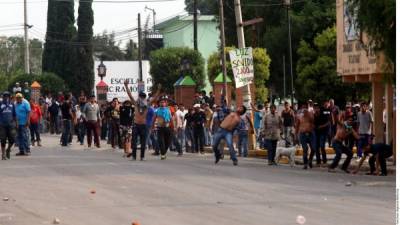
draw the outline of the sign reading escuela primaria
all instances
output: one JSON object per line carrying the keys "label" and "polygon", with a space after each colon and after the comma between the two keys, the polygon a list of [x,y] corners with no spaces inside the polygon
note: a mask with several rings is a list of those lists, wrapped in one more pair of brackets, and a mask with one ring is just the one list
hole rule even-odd
{"label": "sign reading escuela primaria", "polygon": [[252,83],[254,78],[254,71],[253,58],[252,49],[253,48],[250,47],[246,48],[241,48],[232,50],[229,52],[232,68],[235,81],[236,88],[239,88],[247,85]]}
{"label": "sign reading escuela primaria", "polygon": [[[129,83],[129,87],[134,97],[137,98],[138,96],[139,89],[142,89],[148,95],[151,91],[153,85],[152,78],[150,74],[150,66],[149,61],[142,61],[143,83],[140,84],[139,79],[139,66],[138,61],[103,61],[103,63],[107,69],[106,76],[103,80],[108,86],[107,100],[110,101],[114,98],[118,98],[120,102],[129,99],[124,86],[124,81],[128,79]],[[100,63],[99,61],[96,61],[94,65],[95,69],[95,86],[100,82],[100,78],[97,73],[97,68]],[[94,90],[96,93],[96,89],[94,86]]]}

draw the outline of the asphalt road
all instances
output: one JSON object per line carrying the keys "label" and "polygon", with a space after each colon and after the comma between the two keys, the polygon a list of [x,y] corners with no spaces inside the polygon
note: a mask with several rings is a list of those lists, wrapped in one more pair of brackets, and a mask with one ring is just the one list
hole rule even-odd
{"label": "asphalt road", "polygon": [[[0,225],[29,225],[52,224],[55,217],[60,220],[60,224],[77,225],[131,225],[134,220],[143,225],[226,225],[294,225],[298,216],[304,216],[306,225],[351,225],[355,224],[376,225],[387,225],[395,223],[395,176],[381,177],[373,177],[364,175],[332,174],[321,168],[304,171],[299,165],[294,168],[284,165],[269,168],[262,159],[239,159],[239,166],[235,168],[227,158],[217,165],[213,165],[213,155],[187,154],[180,158],[176,157],[174,153],[169,153],[167,161],[160,161],[156,156],[147,156],[147,162],[130,161],[122,157],[122,152],[108,149],[88,150],[76,144],[69,148],[62,148],[58,145],[56,137],[46,136],[43,143],[45,147],[32,149],[32,156],[19,158],[14,157],[9,161],[0,161]],[[349,181],[352,186],[345,186]]]}

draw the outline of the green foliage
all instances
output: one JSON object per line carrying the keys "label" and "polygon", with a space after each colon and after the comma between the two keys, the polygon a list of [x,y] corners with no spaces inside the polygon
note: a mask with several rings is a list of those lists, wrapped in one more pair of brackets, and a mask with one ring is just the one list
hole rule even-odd
{"label": "green foliage", "polygon": [[92,0],[80,0],[79,5],[78,14],[79,12],[78,21],[78,30],[76,39],[77,43],[86,43],[83,45],[78,45],[76,48],[76,56],[74,69],[74,73],[69,77],[67,82],[70,84],[75,84],[70,86],[73,93],[77,94],[83,91],[86,93],[91,93],[94,85],[94,71],[93,64],[94,66],[93,55],[93,26],[94,22],[92,6]]}
{"label": "green foliage", "polygon": [[94,51],[96,56],[101,59],[105,61],[115,61],[122,60],[126,59],[124,54],[119,47],[120,42],[118,44],[115,40],[115,36],[112,32],[112,34],[107,34],[106,31],[102,33],[104,34],[96,35],[94,36],[93,41]]}
{"label": "green foliage", "polygon": [[346,101],[358,99],[362,97],[363,92],[368,92],[368,86],[359,84],[356,85],[343,83],[337,74],[336,69],[336,27],[328,28],[321,33],[317,35],[312,43],[307,43],[306,41],[302,40],[298,49],[299,60],[297,66],[297,70],[298,76],[296,80],[298,88],[298,99],[304,101],[308,99],[312,99],[320,103],[329,98],[333,98],[337,101],[339,105],[343,105]]}
{"label": "green foliage", "polygon": [[[263,101],[267,99],[268,90],[265,85],[270,76],[269,65],[270,67],[271,60],[265,49],[261,48],[253,48],[254,71],[255,75],[254,73],[255,78],[254,80],[256,88],[256,100]],[[209,56],[208,63],[208,77],[211,83],[215,79],[218,74],[222,72],[222,69],[220,65],[220,53],[216,52]],[[227,60],[226,64],[228,77],[234,82],[232,68],[231,64],[229,60],[229,51],[233,49],[233,47],[226,47],[225,50]]]}
{"label": "green foliage", "polygon": [[173,93],[174,91],[173,84],[183,75],[181,69],[181,62],[185,59],[189,61],[191,65],[192,74],[190,75],[196,83],[199,90],[204,88],[204,82],[205,78],[204,71],[204,60],[199,52],[189,48],[185,47],[176,47],[172,48],[165,48],[161,49],[151,52],[150,57],[150,73],[152,76],[154,84],[162,84],[164,91],[168,93]]}
{"label": "green foliage", "polygon": [[4,89],[0,85],[0,90],[4,90],[6,89],[10,91],[11,91],[17,81],[22,84],[27,81],[31,85],[33,81],[37,81],[42,87],[41,89],[41,93],[47,94],[48,93],[56,94],[60,91],[67,91],[68,89],[66,85],[64,80],[58,76],[52,73],[44,73],[36,75],[32,74],[22,74],[16,75],[10,78],[7,83],[6,87]]}
{"label": "green foliage", "polygon": [[[75,84],[72,79],[74,71],[74,66],[77,59],[75,53],[75,47],[77,44],[72,42],[76,34],[74,11],[74,1],[49,1],[48,10],[47,26],[45,47],[44,48],[42,66],[43,71],[55,73],[66,81],[69,85]],[[79,43],[82,45],[86,43]]]}

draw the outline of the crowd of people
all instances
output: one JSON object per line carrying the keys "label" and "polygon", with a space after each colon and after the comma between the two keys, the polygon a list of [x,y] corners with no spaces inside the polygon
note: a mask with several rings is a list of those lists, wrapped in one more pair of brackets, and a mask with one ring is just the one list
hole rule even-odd
{"label": "crowd of people", "polygon": [[[293,106],[284,101],[283,110],[268,102],[251,107],[252,113],[244,106],[240,106],[233,110],[227,106],[224,96],[221,97],[221,104],[216,105],[212,92],[208,97],[204,91],[195,95],[193,107],[187,109],[161,93],[161,86],[158,86],[156,91],[148,96],[141,91],[136,99],[132,94],[126,80],[124,84],[128,99],[122,102],[116,97],[110,102],[99,105],[94,94],[87,97],[82,91],[79,97],[59,92],[55,97],[49,94],[38,99],[31,99],[28,83],[22,89],[18,83],[12,92],[3,92],[0,104],[0,137],[3,160],[11,159],[10,154],[13,145],[19,146],[17,156],[27,156],[31,154],[31,146],[41,146],[41,133],[60,134],[60,146],[67,147],[72,144],[74,135],[79,145],[84,145],[86,138],[87,147],[101,148],[101,140],[105,140],[113,149],[123,149],[123,157],[145,160],[146,151],[153,150],[152,155],[159,155],[161,160],[165,160],[168,151],[176,152],[177,156],[182,156],[184,152],[204,154],[206,145],[212,147],[216,164],[224,157],[223,151],[225,144],[228,148],[233,165],[238,165],[238,157],[248,157],[249,141],[254,133],[256,139],[256,147],[268,150],[268,165],[276,165],[276,147],[289,148],[299,144],[303,150],[303,168],[307,169],[315,166],[328,167],[330,172],[334,172],[344,153],[346,157],[341,169],[347,173],[349,165],[353,157],[353,146],[357,149],[356,156],[359,166],[352,172],[356,173],[369,155],[370,174],[387,175],[386,159],[392,155],[392,146],[384,143],[372,144],[372,132],[373,117],[368,103],[354,104],[347,103],[345,111],[341,111],[332,98],[320,105],[311,101]],[[331,164],[327,166],[326,146],[332,146],[336,154]],[[137,158],[137,151],[140,144],[140,156]],[[315,156],[316,164],[312,164]]]}

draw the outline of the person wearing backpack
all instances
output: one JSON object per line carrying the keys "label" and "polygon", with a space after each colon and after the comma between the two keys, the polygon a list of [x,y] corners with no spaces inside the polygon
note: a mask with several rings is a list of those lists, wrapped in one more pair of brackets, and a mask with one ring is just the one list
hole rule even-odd
{"label": "person wearing backpack", "polygon": [[[0,138],[2,154],[2,160],[10,159],[10,155],[11,149],[15,141],[16,133],[16,113],[14,104],[11,102],[10,97],[10,93],[8,92],[4,92],[3,95],[3,99],[0,103]],[[8,145],[6,149],[6,144],[8,140]]]}

